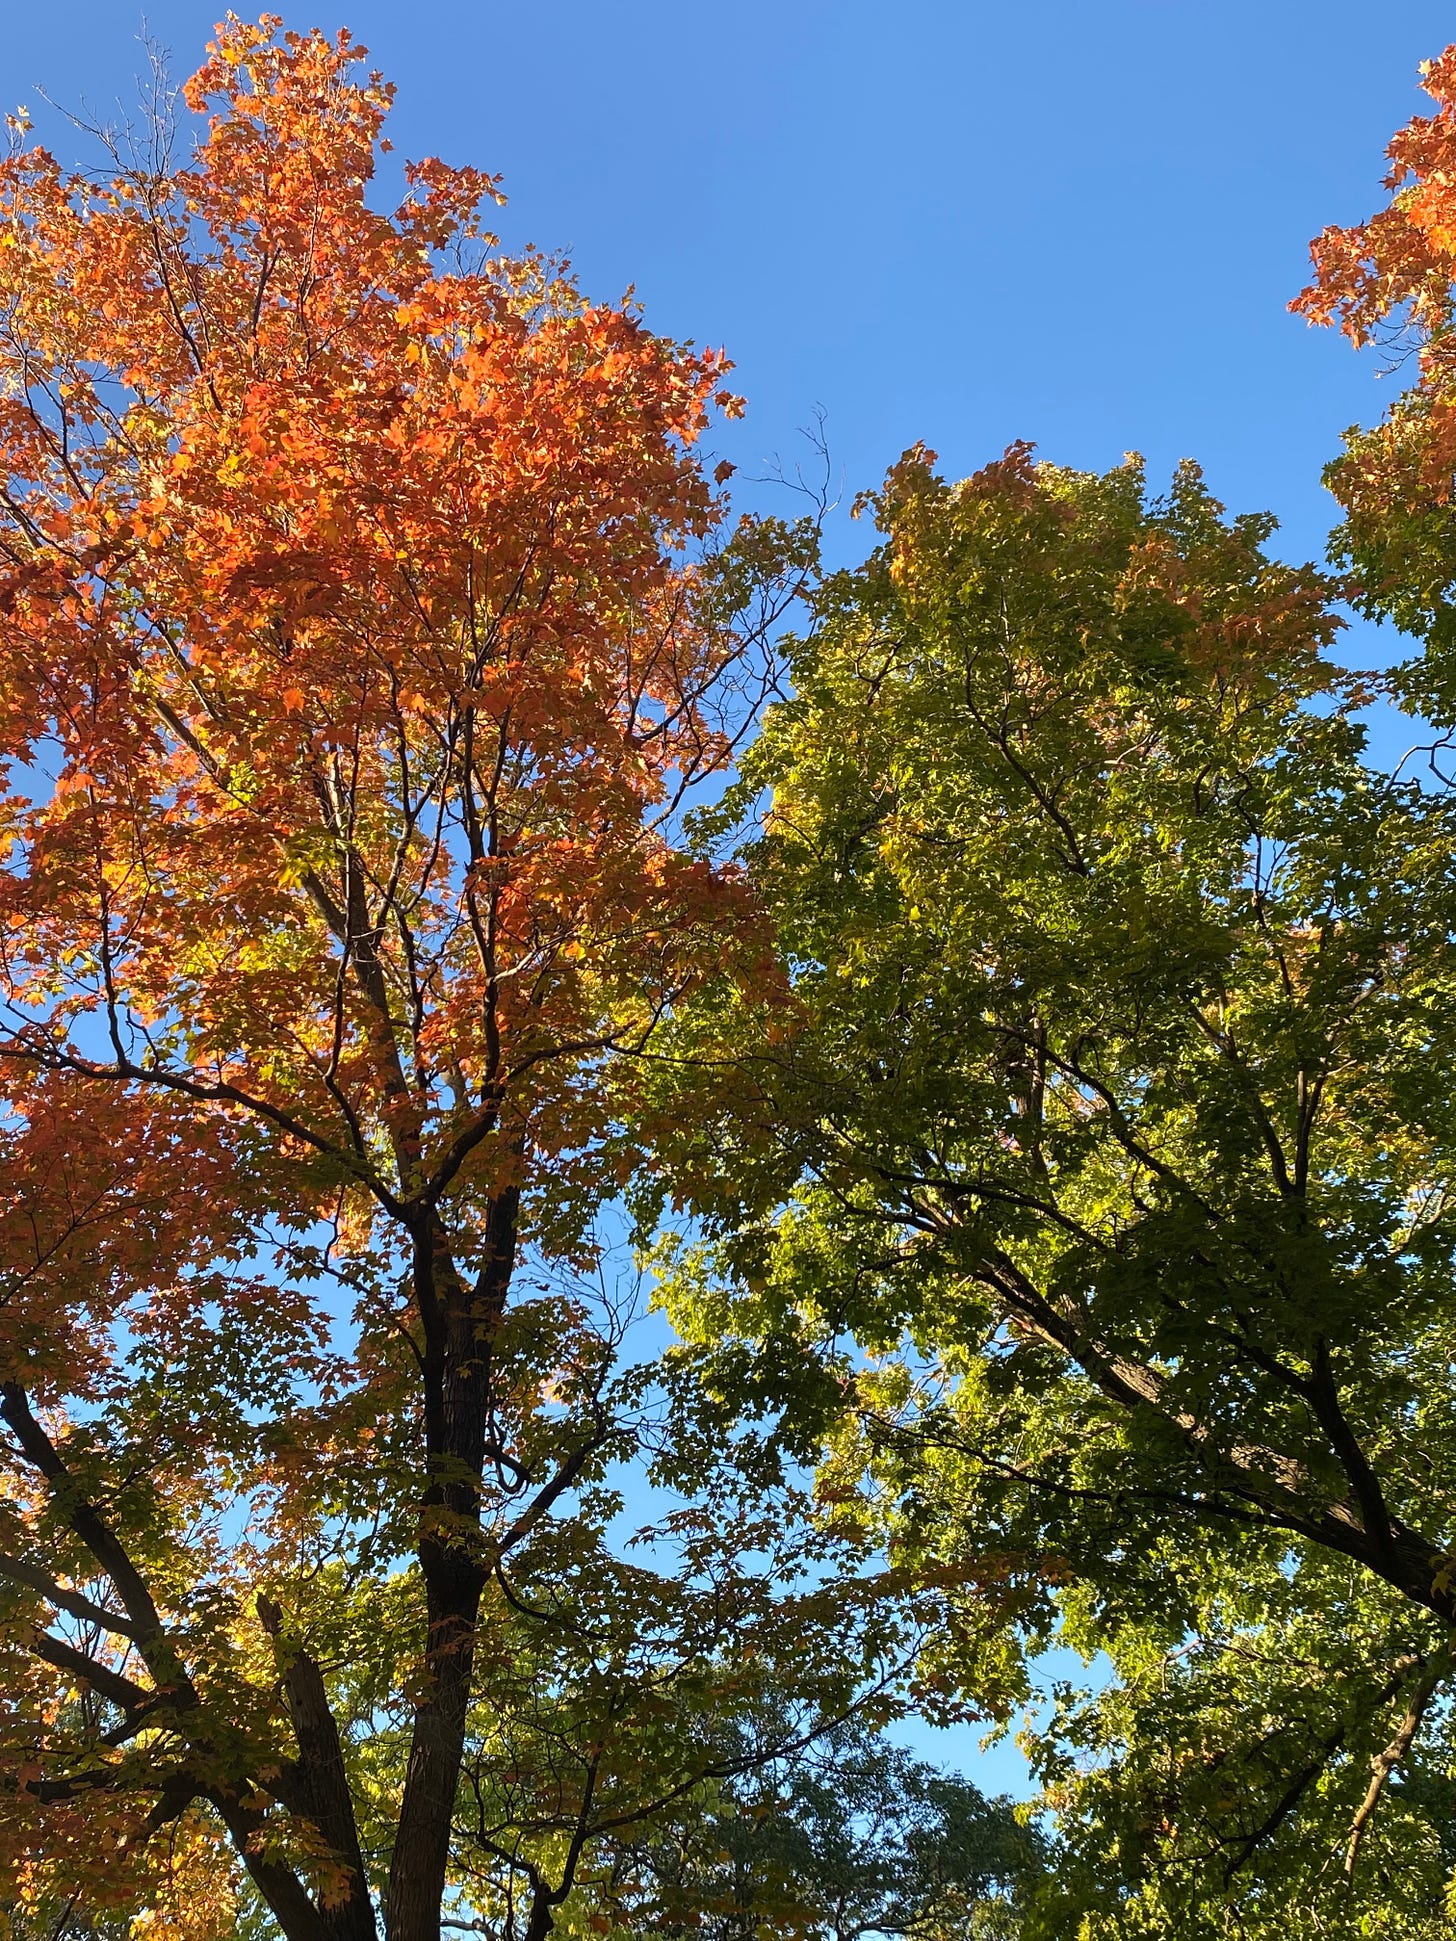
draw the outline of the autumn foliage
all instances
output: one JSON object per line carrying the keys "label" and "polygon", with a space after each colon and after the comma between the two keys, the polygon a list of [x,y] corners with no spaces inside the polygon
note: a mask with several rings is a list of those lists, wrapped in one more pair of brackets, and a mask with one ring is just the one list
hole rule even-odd
{"label": "autumn foliage", "polygon": [[[227,17],[200,71],[72,174],[13,119],[0,185],[0,1941],[438,1941],[443,1927],[517,1941],[588,1935],[1226,1935],[1448,1931],[1456,1601],[1456,1212],[1445,1169],[1456,1141],[1456,830],[1439,741],[1421,783],[1369,763],[1363,714],[1378,683],[1329,666],[1343,597],[1422,636],[1394,698],[1456,722],[1456,47],[1424,70],[1435,108],[1392,141],[1385,209],[1320,237],[1299,313],[1405,357],[1410,387],[1333,465],[1340,580],[1269,555],[1273,518],[1226,515],[1190,462],[1153,498],[1135,458],[1102,477],[1040,462],[1026,443],[957,484],[917,444],[865,499],[882,539],[861,566],[818,573],[818,521],[731,520],[702,436],[737,407],[722,354],[653,336],[633,305],[589,302],[563,263],[490,233],[499,182],[475,169],[386,161],[390,91],[352,40]],[[1113,1672],[1097,1693],[1063,1681],[1026,1731],[1060,1826],[1054,1881],[1040,1832],[874,1740],[896,1709],[1012,1721],[1046,1649],[1070,1642]],[[678,1334],[650,1363],[623,1344],[634,1293],[609,1272],[630,1212]],[[626,1474],[662,1515],[627,1538]]]}
{"label": "autumn foliage", "polygon": [[1327,227],[1311,246],[1313,279],[1290,306],[1314,324],[1338,325],[1357,347],[1371,347],[1386,358],[1388,371],[1413,378],[1377,426],[1346,432],[1344,453],[1326,469],[1326,481],[1346,512],[1346,521],[1335,537],[1335,551],[1355,568],[1354,597],[1367,610],[1426,638],[1433,654],[1417,682],[1424,702],[1444,711],[1450,704],[1448,660],[1456,634],[1452,604],[1456,565],[1447,513],[1456,476],[1456,98],[1456,46],[1420,70],[1436,112],[1414,118],[1388,143],[1387,205],[1361,224]]}
{"label": "autumn foliage", "polygon": [[[8,868],[0,882],[0,1270],[4,1682],[0,1873],[28,1907],[146,1903],[167,1932],[231,1931],[221,1830],[288,1935],[372,1935],[366,1871],[390,1861],[388,1933],[437,1933],[484,1586],[604,1448],[600,1359],[562,1309],[536,1349],[536,1390],[510,1390],[501,1338],[517,1254],[588,1260],[588,1215],[628,1162],[609,1141],[654,1022],[705,972],[754,962],[748,905],[734,878],[676,852],[661,827],[678,793],[727,754],[747,647],[725,618],[721,571],[702,553],[722,514],[691,450],[715,405],[733,410],[720,357],[656,339],[628,309],[593,306],[542,256],[505,260],[482,222],[498,185],[479,171],[414,163],[393,214],[369,200],[390,93],[349,41],[228,20],[184,97],[205,131],[179,164],[189,125],[159,118],[102,179],[69,175],[18,126],[0,182],[0,710]],[[395,1705],[401,1790],[348,1769],[305,1617],[323,1546],[359,1520],[380,1559],[414,1557],[419,1596],[348,1620],[396,1654],[354,1716]]]}
{"label": "autumn foliage", "polygon": [[1327,227],[1311,246],[1314,279],[1291,307],[1315,323],[1338,323],[1358,346],[1376,339],[1399,313],[1425,338],[1421,374],[1433,382],[1452,364],[1450,346],[1442,342],[1452,318],[1451,269],[1456,260],[1456,55],[1455,46],[1422,68],[1423,85],[1438,107],[1434,115],[1415,118],[1392,138],[1387,150],[1390,167],[1383,184],[1393,197],[1389,206],[1360,225]]}

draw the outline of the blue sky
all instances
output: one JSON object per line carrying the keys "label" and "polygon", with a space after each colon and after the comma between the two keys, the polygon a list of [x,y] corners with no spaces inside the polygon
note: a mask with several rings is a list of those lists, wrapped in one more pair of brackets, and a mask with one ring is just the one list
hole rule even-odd
{"label": "blue sky", "polygon": [[[315,0],[281,9],[292,26],[349,24],[400,89],[393,135],[402,154],[438,153],[505,173],[505,239],[569,250],[589,291],[607,299],[634,285],[653,327],[729,348],[750,415],[718,441],[746,477],[796,453],[796,430],[820,408],[848,495],[876,481],[905,445],[922,438],[960,475],[1024,436],[1059,463],[1106,468],[1131,447],[1145,452],[1155,479],[1190,454],[1233,509],[1272,508],[1288,556],[1319,556],[1334,510],[1318,479],[1346,424],[1377,417],[1392,387],[1375,362],[1286,314],[1304,278],[1308,238],[1327,222],[1357,220],[1377,204],[1385,140],[1420,104],[1416,66],[1456,37],[1456,6],[1409,0],[1380,11],[1345,0],[1021,0],[737,0],[716,10],[659,0],[529,0],[529,4]],[[133,98],[142,10],[126,0],[61,0],[9,11],[0,45],[0,104],[26,103],[63,159],[80,156],[75,132],[45,109],[38,90],[105,116]],[[147,23],[183,75],[196,64],[220,6],[210,0],[148,0]],[[970,1767],[987,1786],[1024,1783],[1013,1754]],[[1356,663],[1385,651],[1364,629],[1344,649]],[[841,524],[833,541],[843,551],[864,538]]]}
{"label": "blue sky", "polygon": [[[569,249],[589,290],[605,298],[633,283],[658,329],[729,347],[751,410],[723,446],[751,474],[767,454],[793,455],[796,429],[822,404],[835,460],[852,494],[919,437],[961,474],[1022,435],[1059,462],[1102,467],[1137,447],[1159,476],[1182,454],[1196,455],[1231,506],[1275,509],[1289,553],[1318,553],[1332,514],[1318,475],[1346,423],[1378,414],[1387,391],[1370,360],[1286,314],[1312,232],[1375,206],[1384,140],[1417,106],[1416,65],[1456,36],[1456,6],[1409,0],[1380,12],[1345,0],[961,0],[737,0],[717,10],[660,0],[310,1],[281,9],[292,26],[349,24],[398,87],[397,145],[504,171],[507,238]],[[28,103],[62,152],[75,138],[44,111],[37,89],[105,111],[130,94],[142,8],[123,0],[66,0],[10,11],[0,49],[0,101]],[[194,66],[220,7],[215,0],[147,0],[147,21],[184,73]]]}

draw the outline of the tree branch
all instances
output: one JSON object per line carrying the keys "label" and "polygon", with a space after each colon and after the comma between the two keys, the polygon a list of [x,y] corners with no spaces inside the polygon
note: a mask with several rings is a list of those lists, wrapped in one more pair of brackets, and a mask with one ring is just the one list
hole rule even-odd
{"label": "tree branch", "polygon": [[1452,1653],[1449,1649],[1435,1654],[1428,1660],[1413,1692],[1407,1709],[1390,1743],[1371,1759],[1371,1779],[1366,1793],[1352,1820],[1344,1864],[1346,1881],[1353,1884],[1354,1871],[1361,1843],[1392,1775],[1407,1758],[1431,1702],[1440,1686],[1452,1669]]}

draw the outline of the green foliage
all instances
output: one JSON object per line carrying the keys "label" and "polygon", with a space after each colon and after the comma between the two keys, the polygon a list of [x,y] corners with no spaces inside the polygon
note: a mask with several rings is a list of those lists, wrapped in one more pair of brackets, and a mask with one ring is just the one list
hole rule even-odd
{"label": "green foliage", "polygon": [[[933,1941],[952,1935],[986,1941],[1012,1941],[1022,1933],[1022,1910],[1044,1867],[1043,1843],[1004,1800],[988,1801],[971,1783],[916,1760],[858,1722],[849,1722],[810,1746],[730,1780],[719,1791],[713,1812],[619,1854],[615,1880],[635,1882],[622,1923],[624,1933],[696,1933],[706,1941],[751,1941],[764,1934],[798,1935],[804,1941],[856,1941],[867,1935],[898,1934]],[[742,1724],[740,1756],[747,1768],[766,1721],[749,1713]]]}
{"label": "green foliage", "polygon": [[[782,1493],[773,1504],[738,1493],[720,1462],[716,1504],[683,1507],[638,1541],[651,1563],[584,1546],[579,1532],[555,1531],[525,1551],[519,1569],[501,1573],[485,1613],[486,1648],[458,1815],[461,1898],[507,1941],[548,1905],[565,1931],[594,1919],[635,1930],[649,1857],[666,1836],[697,1848],[725,1788],[786,1761],[847,1715],[856,1718],[861,1739],[901,1708],[891,1693],[914,1637],[882,1577],[854,1577],[815,1532],[805,1505]],[[675,1909],[701,1912],[708,1885],[682,1882]]]}
{"label": "green foliage", "polygon": [[[1190,465],[1152,502],[1135,461],[1101,478],[1037,465],[1018,447],[970,481],[948,486],[912,451],[870,504],[886,538],[864,567],[829,580],[793,661],[794,698],[774,710],[712,835],[769,801],[745,857],[780,929],[789,993],[773,1004],[719,992],[682,1020],[659,1088],[669,1190],[698,1231],[661,1249],[671,1314],[726,1404],[766,1412],[800,1452],[818,1451],[821,1514],[886,1545],[899,1566],[948,1597],[952,1615],[920,1663],[925,1703],[1012,1713],[1027,1693],[1025,1659],[1057,1636],[1110,1655],[1117,1677],[1101,1698],[1063,1697],[1039,1755],[1070,1846],[1046,1934],[1440,1933],[1446,1876],[1444,1654],[1456,1580],[1452,1146],[1456,815],[1448,800],[1367,770],[1356,715],[1368,692],[1327,665],[1330,583],[1266,558],[1269,519],[1225,519]],[[1383,1767],[1378,1808],[1352,1839],[1377,1758],[1411,1709],[1413,1748]]]}

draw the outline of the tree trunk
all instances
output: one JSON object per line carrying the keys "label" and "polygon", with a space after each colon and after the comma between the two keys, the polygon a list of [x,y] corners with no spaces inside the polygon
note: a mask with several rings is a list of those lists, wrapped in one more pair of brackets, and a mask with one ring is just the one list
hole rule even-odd
{"label": "tree trunk", "polygon": [[492,1201],[486,1259],[473,1288],[462,1285],[436,1222],[416,1235],[415,1284],[425,1344],[424,1371],[426,1449],[430,1475],[423,1502],[418,1557],[427,1598],[426,1693],[417,1709],[388,1885],[386,1929],[390,1941],[439,1941],[453,1815],[463,1756],[474,1660],[476,1623],[487,1574],[479,1546],[480,1490],[490,1395],[492,1345],[504,1308],[515,1257],[519,1195],[511,1188]]}

